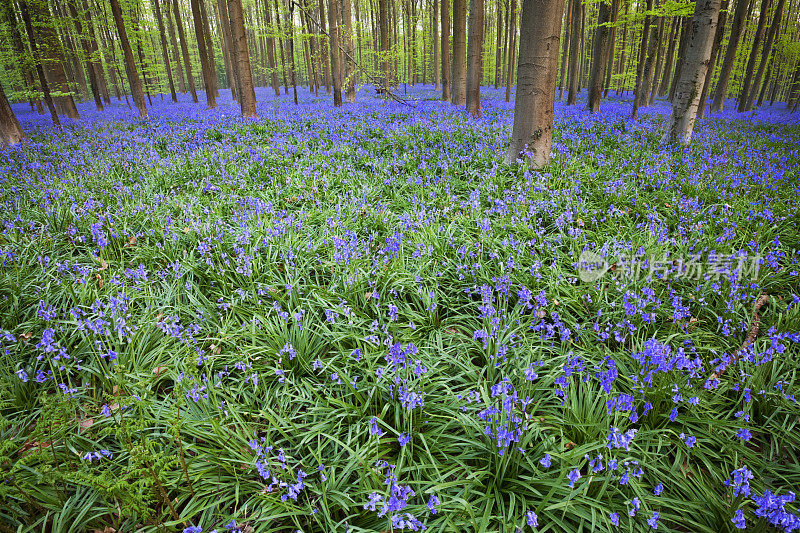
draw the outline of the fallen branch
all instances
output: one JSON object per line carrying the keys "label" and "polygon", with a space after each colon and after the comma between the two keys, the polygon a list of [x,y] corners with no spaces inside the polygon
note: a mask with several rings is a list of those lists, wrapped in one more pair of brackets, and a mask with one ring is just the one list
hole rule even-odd
{"label": "fallen branch", "polygon": [[[379,79],[372,75],[357,61],[348,52],[341,44],[337,43],[337,46],[346,57],[367,77],[372,80],[372,84],[374,85],[380,94],[385,94],[394,100],[402,104],[412,107],[416,107],[406,99],[405,99],[395,94],[387,87],[381,83]],[[308,18],[317,28],[320,33],[327,36],[330,41],[330,36],[328,32],[322,29],[321,24],[311,15],[307,13]],[[292,0],[291,3],[301,9],[305,9],[296,0]]]}
{"label": "fallen branch", "polygon": [[727,365],[720,369],[719,373],[712,374],[711,379],[713,380],[722,376],[726,368],[737,363],[741,356],[754,342],[759,332],[760,326],[760,317],[759,313],[761,309],[768,301],[770,297],[766,294],[761,294],[756,302],[750,327],[746,338],[740,349],[735,352],[732,356],[732,361]]}

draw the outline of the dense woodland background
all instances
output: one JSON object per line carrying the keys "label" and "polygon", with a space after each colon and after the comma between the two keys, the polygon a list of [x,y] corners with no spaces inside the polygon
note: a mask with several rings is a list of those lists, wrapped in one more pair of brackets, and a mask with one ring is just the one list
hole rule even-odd
{"label": "dense woodland background", "polygon": [[[140,84],[147,100],[189,92],[197,100],[197,91],[204,89],[207,106],[215,107],[219,90],[231,89],[236,96],[237,72],[252,72],[253,84],[282,91],[344,92],[345,100],[355,100],[355,85],[368,84],[401,98],[408,85],[434,84],[445,99],[461,105],[467,103],[468,70],[472,69],[482,86],[507,87],[507,101],[515,84],[521,20],[519,0],[233,0],[14,0],[2,3],[0,60],[4,67],[0,80],[10,101],[24,101],[43,114],[46,89],[53,98],[57,114],[79,119],[75,101],[94,99],[98,110],[115,99],[137,98],[131,85]],[[609,2],[569,0],[563,6],[557,77],[557,96],[575,105],[579,89],[589,87],[593,71],[602,68],[601,90],[635,95],[634,113],[660,96],[672,96],[689,38],[694,2],[613,0]],[[748,111],[767,102],[784,101],[794,110],[800,96],[799,0],[723,0],[703,92],[715,110],[720,110],[725,96],[737,98],[738,111]],[[599,110],[599,99],[590,97],[589,107]],[[237,43],[247,52],[241,59],[237,53]],[[480,112],[479,102],[469,108],[474,115]]]}

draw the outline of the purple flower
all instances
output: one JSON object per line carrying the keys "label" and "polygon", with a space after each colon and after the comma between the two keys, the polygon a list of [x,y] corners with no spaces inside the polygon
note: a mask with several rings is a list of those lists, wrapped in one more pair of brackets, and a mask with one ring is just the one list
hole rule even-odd
{"label": "purple flower", "polygon": [[535,528],[539,527],[538,526],[538,517],[534,511],[530,510],[526,512],[527,519],[527,523],[530,527]]}
{"label": "purple flower", "polygon": [[404,432],[399,435],[397,439],[400,444],[401,447],[404,447],[411,439],[411,437],[407,435],[408,434]]}
{"label": "purple flower", "polygon": [[427,506],[431,514],[437,514],[438,510],[437,510],[436,506],[440,505],[440,501],[438,497],[435,495],[431,495],[427,503]]}
{"label": "purple flower", "polygon": [[610,519],[611,523],[615,526],[619,526],[619,522],[620,516],[617,512],[613,512],[611,513],[610,514]]}
{"label": "purple flower", "polygon": [[540,460],[540,464],[545,468],[549,468],[551,465],[551,458],[549,454],[545,454],[543,458]]}
{"label": "purple flower", "polygon": [[660,513],[660,511],[654,511],[652,517],[648,519],[647,520],[648,525],[654,530],[658,529],[658,521]]}
{"label": "purple flower", "polygon": [[568,475],[568,478],[570,482],[569,485],[570,488],[573,488],[576,481],[581,478],[581,476],[580,469],[575,469],[571,471],[570,471]]}
{"label": "purple flower", "polygon": [[744,516],[743,511],[740,509],[736,511],[731,521],[737,529],[745,529],[746,525]]}

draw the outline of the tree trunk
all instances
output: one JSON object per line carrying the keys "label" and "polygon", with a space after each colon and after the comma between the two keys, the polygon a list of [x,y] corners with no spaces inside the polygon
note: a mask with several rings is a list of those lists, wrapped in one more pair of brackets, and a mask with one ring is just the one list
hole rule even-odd
{"label": "tree trunk", "polygon": [[649,41],[645,62],[642,72],[641,86],[637,88],[632,114],[632,118],[638,118],[638,111],[639,107],[647,105],[649,101],[650,90],[653,71],[653,66],[661,39],[661,35],[664,21],[663,17],[658,17],[658,21],[655,25],[651,23],[651,34]]}
{"label": "tree trunk", "polygon": [[512,82],[514,70],[516,49],[516,22],[517,0],[510,0],[510,12],[508,32],[509,32],[509,44],[508,57],[507,74],[505,96],[505,102],[510,103]]}
{"label": "tree trunk", "polygon": [[[378,0],[379,8],[380,51],[383,74],[383,91],[388,91],[390,86],[390,60],[389,56],[390,50],[388,30],[388,7],[387,0]],[[331,37],[331,43],[333,43],[333,37]],[[341,101],[341,95],[337,98]],[[333,51],[330,56],[333,58]],[[333,100],[336,101],[336,95]],[[332,69],[334,68],[332,63]]]}
{"label": "tree trunk", "polygon": [[110,0],[112,13],[118,32],[120,40],[120,44],[123,50],[125,66],[133,99],[141,119],[147,119],[148,115],[141,81],[138,74],[133,54],[124,25],[121,8],[118,0]]}
{"label": "tree trunk", "polygon": [[474,118],[480,117],[481,111],[481,83],[483,75],[482,65],[483,61],[482,52],[484,21],[484,0],[470,0],[469,25],[469,33],[466,76],[466,111]]}
{"label": "tree trunk", "polygon": [[206,42],[201,13],[200,12],[199,0],[190,0],[191,8],[200,61],[204,88],[206,95],[207,105],[210,110],[216,107],[216,102],[209,59],[207,54],[208,50]]}
{"label": "tree trunk", "polygon": [[271,85],[276,97],[280,95],[280,91],[277,70],[278,72],[275,46],[271,17],[271,10],[269,4],[269,0],[265,0],[264,5],[264,12],[267,28],[267,40],[266,44],[267,50],[267,55],[269,64]]}
{"label": "tree trunk", "polygon": [[[751,111],[754,107],[755,102],[764,74],[766,66],[770,59],[772,47],[780,26],[782,16],[785,5],[785,0],[778,0],[772,24],[767,35],[767,39],[764,45],[759,66],[754,78],[749,92],[746,97],[744,111]],[[767,18],[765,13],[762,18]]]}
{"label": "tree trunk", "polygon": [[163,21],[159,4],[159,0],[152,0],[152,2],[159,31],[163,57],[164,57],[166,71],[171,94],[172,101],[177,103],[177,98],[173,80],[171,67],[167,47]]}
{"label": "tree trunk", "polygon": [[[224,67],[226,75],[226,82],[231,92],[232,100],[239,101],[239,81],[236,77],[236,67],[232,39],[232,30],[230,24],[230,10],[225,0],[218,0],[214,10],[218,27],[218,32],[221,38],[221,44]],[[249,43],[255,43],[253,45],[256,50],[255,60],[257,64],[264,61],[263,49],[259,55],[259,39],[257,35],[254,31],[250,31],[250,38],[247,37],[247,30],[245,30],[245,36]],[[256,78],[253,74],[251,64],[251,78],[254,84],[257,83]],[[259,21],[257,15],[251,19],[254,24],[258,24]],[[258,5],[256,2],[255,8],[257,11]],[[244,20],[244,11],[242,19]]]}
{"label": "tree trunk", "polygon": [[769,10],[771,6],[771,0],[762,0],[758,23],[752,44],[752,46],[745,71],[742,89],[739,96],[737,112],[745,112],[747,105],[747,100],[753,80],[753,74],[760,46],[764,36]]}
{"label": "tree trunk", "polygon": [[329,36],[324,34],[328,33],[326,27],[327,12],[325,8],[324,0],[319,0],[318,6],[319,14],[319,20],[322,34],[319,42],[324,71],[324,81],[327,94],[331,95],[331,84],[330,55]]}
{"label": "tree trunk", "polygon": [[718,53],[724,34],[725,26],[727,19],[728,0],[722,0],[714,42],[712,46],[711,54],[709,62],[709,66],[704,80],[697,115],[697,119],[703,119],[708,98],[708,94],[712,80],[714,70]]}
{"label": "tree trunk", "polygon": [[330,43],[330,51],[332,71],[332,79],[334,102],[335,107],[342,106],[341,68],[340,59],[341,57],[339,49],[339,33],[338,29],[339,13],[338,0],[329,0],[328,5],[328,20]]}
{"label": "tree trunk", "polygon": [[442,89],[441,84],[440,55],[441,44],[439,40],[439,34],[438,30],[439,20],[439,0],[432,0],[432,10],[433,10],[431,27],[432,33],[432,46],[433,50],[432,65],[432,72],[434,79],[434,89],[438,91]]}
{"label": "tree trunk", "polygon": [[572,7],[572,16],[570,32],[569,63],[568,86],[568,105],[575,105],[577,102],[580,50],[580,44],[582,39],[580,14],[581,8],[581,0],[571,0],[573,4]]}
{"label": "tree trunk", "polygon": [[711,107],[712,112],[721,112],[723,107],[725,98],[731,77],[735,60],[738,44],[744,31],[746,24],[745,20],[751,0],[738,0],[735,10],[727,47],[717,83],[713,101]]}
{"label": "tree trunk", "polygon": [[200,9],[200,15],[206,50],[206,60],[210,78],[210,84],[215,99],[219,97],[219,77],[217,69],[211,33],[206,10],[205,0],[198,0],[198,4]]}
{"label": "tree trunk", "polygon": [[285,21],[288,33],[287,46],[287,65],[289,72],[289,76],[293,89],[294,104],[298,105],[296,74],[296,69],[294,57],[294,36],[293,11],[294,5],[293,0],[289,0],[289,8],[286,12],[286,21]]}
{"label": "tree trunk", "polygon": [[252,118],[256,116],[254,87],[245,27],[241,0],[227,0],[227,8],[229,15],[229,26],[231,34],[231,48],[232,64],[241,111],[244,118]]}
{"label": "tree trunk", "polygon": [[674,97],[667,135],[670,140],[686,145],[690,142],[702,88],[709,62],[721,5],[721,0],[698,0],[693,19],[691,23],[690,35]]}
{"label": "tree trunk", "polygon": [[497,19],[496,30],[496,42],[495,65],[495,73],[494,88],[498,89],[500,85],[500,79],[502,72],[502,61],[503,39],[503,22],[504,22],[502,10],[502,0],[497,0],[497,11],[496,15]]}
{"label": "tree trunk", "polygon": [[610,8],[606,1],[601,1],[599,5],[598,20],[598,26],[595,31],[594,38],[594,51],[588,86],[588,97],[587,108],[593,113],[599,112],[609,59],[609,34],[610,30],[608,26],[610,19]]}
{"label": "tree trunk", "polygon": [[562,100],[565,85],[568,81],[567,72],[568,65],[567,61],[569,54],[571,34],[570,30],[572,25],[571,21],[574,2],[571,0],[566,0],[566,13],[563,32],[564,34],[563,45],[561,53],[561,57],[560,76],[558,85],[559,89],[559,94],[558,99]]}
{"label": "tree trunk", "polygon": [[68,7],[70,15],[74,22],[78,38],[85,56],[86,69],[89,77],[89,83],[95,102],[97,111],[103,111],[103,106],[99,84],[93,62],[91,61],[92,52],[89,40],[84,34],[83,27],[81,19],[85,17],[85,12],[82,17],[78,12],[77,0],[69,0]]}
{"label": "tree trunk", "polygon": [[194,104],[198,102],[190,58],[188,50],[188,46],[179,9],[178,0],[172,0],[173,4],[173,11],[175,19],[175,23],[179,36],[186,74],[187,82]]}
{"label": "tree trunk", "polygon": [[176,69],[178,84],[178,90],[182,93],[186,93],[186,86],[179,48],[179,43],[176,36],[171,14],[171,5],[169,0],[166,0],[164,5],[167,19],[167,25],[173,50],[173,59],[176,65]]}
{"label": "tree trunk", "polygon": [[692,23],[692,19],[687,16],[683,18],[681,26],[682,27],[681,38],[677,51],[678,55],[674,72],[671,78],[671,83],[668,97],[670,101],[673,101],[681,72],[686,55],[686,52],[690,42]]}
{"label": "tree trunk", "polygon": [[53,97],[54,104],[59,112],[73,119],[79,119],[79,114],[73,99],[64,67],[65,61],[62,48],[53,25],[53,21],[46,7],[34,1],[28,5],[37,36],[41,46],[39,61],[43,62],[49,74],[48,78],[54,89],[67,95]]}
{"label": "tree trunk", "polygon": [[619,0],[612,0],[610,24],[607,47],[608,47],[606,74],[603,93],[603,97],[607,97],[611,84],[612,78],[611,78],[614,67],[616,32],[616,24],[618,20],[619,8]]}
{"label": "tree trunk", "polygon": [[[449,101],[451,97],[451,81],[450,77],[451,73],[450,62],[450,9],[449,0],[441,0],[441,52],[442,98],[445,101]],[[378,0],[384,4],[385,6],[385,0]]]}
{"label": "tree trunk", "polygon": [[625,6],[623,29],[621,44],[621,50],[620,57],[617,62],[616,73],[618,77],[616,92],[617,96],[620,96],[624,90],[626,66],[626,55],[627,49],[626,44],[628,32],[628,19],[629,5],[626,1]]}
{"label": "tree trunk", "polygon": [[676,47],[677,33],[679,36],[680,32],[681,18],[674,17],[668,45],[667,54],[662,77],[656,92],[657,96],[664,96],[667,92],[669,88],[669,82],[671,78]]}
{"label": "tree trunk", "polygon": [[[659,44],[658,54],[656,58],[655,69],[651,90],[648,99],[647,105],[652,105],[659,92],[661,86],[662,78],[670,75],[664,71],[665,62],[664,51],[665,53],[664,47]],[[674,40],[675,22],[674,18],[668,21],[670,28],[666,41],[668,45],[666,52],[668,56],[670,54],[670,50],[674,52],[674,48],[673,44]],[[667,25],[667,19],[665,19],[664,24]],[[664,40],[660,38],[659,41]]]}
{"label": "tree trunk", "polygon": [[453,54],[451,68],[451,103],[454,105],[466,105],[466,35],[467,7],[466,0],[453,0],[453,12],[452,16],[453,26]]}
{"label": "tree trunk", "polygon": [[4,91],[2,85],[0,85],[0,142],[4,145],[15,145],[26,142],[25,135],[18,121],[11,108]]}
{"label": "tree trunk", "polygon": [[[636,83],[635,88],[632,118],[638,117],[638,108],[642,103],[643,93],[642,95],[643,75],[645,66],[650,48],[649,47],[649,42],[651,38],[651,34],[654,27],[652,23],[652,17],[649,13],[653,8],[653,0],[647,0],[645,8],[648,14],[645,15],[637,65]],[[657,39],[654,35],[651,39]]]}
{"label": "tree trunk", "polygon": [[341,4],[340,6],[343,23],[342,31],[340,37],[342,41],[343,48],[344,68],[343,74],[344,76],[343,84],[347,101],[352,103],[356,101],[355,82],[355,49],[352,34],[352,21],[351,0],[340,0]]}
{"label": "tree trunk", "polygon": [[511,164],[521,156],[527,158],[530,166],[536,169],[543,167],[550,161],[554,111],[555,86],[557,74],[560,36],[564,1],[560,0],[523,0],[520,37],[519,62],[513,126],[509,149],[506,156],[506,163]]}
{"label": "tree trunk", "polygon": [[53,100],[51,96],[34,35],[35,35],[29,11],[28,10],[26,0],[20,0],[19,5],[32,53],[37,74],[46,105],[49,111],[54,125],[60,128],[61,124],[57,114]]}

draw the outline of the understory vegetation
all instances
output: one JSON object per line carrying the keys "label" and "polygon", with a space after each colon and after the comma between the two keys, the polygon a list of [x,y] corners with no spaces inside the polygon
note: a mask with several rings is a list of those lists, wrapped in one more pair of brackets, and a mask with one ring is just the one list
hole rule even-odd
{"label": "understory vegetation", "polygon": [[[503,163],[513,112],[500,91],[485,89],[482,118],[471,120],[428,87],[410,91],[411,105],[384,102],[362,90],[358,103],[335,109],[323,98],[306,97],[297,107],[257,89],[259,119],[244,122],[228,96],[215,110],[154,102],[147,122],[134,121],[124,103],[93,116],[89,104],[59,132],[19,104],[14,108],[30,139],[22,148],[0,148],[0,522],[3,531],[307,531],[669,531],[790,531],[800,526],[794,493],[800,486],[800,407],[797,402],[800,307],[799,128],[781,108],[741,116],[731,110],[697,124],[690,148],[662,142],[668,103],[660,102],[630,121],[630,103],[613,97],[593,116],[580,106],[556,105],[553,162],[542,172]],[[600,272],[582,272],[580,257],[600,258]]]}

